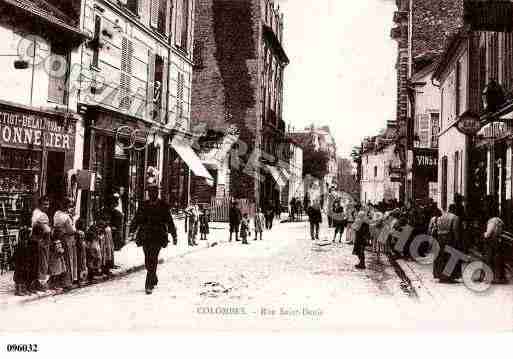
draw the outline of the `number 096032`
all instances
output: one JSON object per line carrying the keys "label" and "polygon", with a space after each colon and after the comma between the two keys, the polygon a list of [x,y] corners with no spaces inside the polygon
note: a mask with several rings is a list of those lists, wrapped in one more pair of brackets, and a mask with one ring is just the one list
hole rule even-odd
{"label": "number 096032", "polygon": [[8,344],[7,347],[7,352],[38,352],[38,345],[36,344]]}

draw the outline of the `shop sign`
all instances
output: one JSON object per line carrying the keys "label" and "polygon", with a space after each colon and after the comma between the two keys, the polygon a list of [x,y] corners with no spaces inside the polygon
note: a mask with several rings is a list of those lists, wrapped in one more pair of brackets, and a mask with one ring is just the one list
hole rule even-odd
{"label": "shop sign", "polygon": [[73,133],[72,126],[67,129],[63,126],[55,119],[40,115],[30,114],[16,113],[0,111],[0,142],[3,144],[34,146],[59,149],[69,150],[73,148]]}
{"label": "shop sign", "polygon": [[508,120],[503,122],[493,122],[488,124],[481,129],[477,134],[480,137],[484,139],[498,139],[510,134],[513,132],[512,129],[511,121]]}
{"label": "shop sign", "polygon": [[414,163],[414,167],[415,173],[429,177],[434,179],[437,177],[438,163],[438,154],[437,150],[429,149],[415,149]]}
{"label": "shop sign", "polygon": [[481,124],[479,118],[480,117],[465,116],[460,118],[460,119],[457,123],[457,127],[459,131],[466,135],[474,135],[479,132],[481,128]]}

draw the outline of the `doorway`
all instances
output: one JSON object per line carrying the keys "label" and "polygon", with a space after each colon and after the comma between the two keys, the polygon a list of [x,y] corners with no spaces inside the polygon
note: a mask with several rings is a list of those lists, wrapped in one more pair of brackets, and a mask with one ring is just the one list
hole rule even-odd
{"label": "doorway", "polygon": [[65,152],[48,151],[47,155],[46,178],[46,193],[50,200],[51,205],[50,208],[50,214],[52,218],[59,205],[64,198],[66,191],[66,184],[64,172],[65,156]]}

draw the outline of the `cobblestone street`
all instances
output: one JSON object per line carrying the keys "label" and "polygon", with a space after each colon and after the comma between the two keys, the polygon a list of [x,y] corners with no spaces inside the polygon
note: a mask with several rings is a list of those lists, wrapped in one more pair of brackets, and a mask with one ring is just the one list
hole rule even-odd
{"label": "cobblestone street", "polygon": [[[344,244],[322,246],[314,245],[308,237],[308,228],[306,222],[276,225],[271,232],[267,232],[263,241],[250,241],[250,245],[244,246],[238,242],[226,243],[182,256],[167,262],[159,267],[160,283],[152,296],[144,295],[144,271],[113,281],[74,291],[68,294],[42,299],[26,304],[6,307],[1,314],[10,331],[58,332],[83,331],[117,331],[175,329],[190,330],[211,328],[233,330],[240,328],[259,329],[319,329],[387,327],[397,319],[398,305],[413,301],[401,290],[401,282],[390,266],[377,263],[376,258],[370,257],[367,271],[359,271],[354,268],[357,259],[351,255],[352,246]],[[222,237],[226,232],[216,231],[214,235]],[[322,228],[321,235],[327,233],[327,228]],[[108,312],[109,322],[104,321]],[[37,313],[38,321],[32,320]],[[48,313],[47,319],[42,313]]]}

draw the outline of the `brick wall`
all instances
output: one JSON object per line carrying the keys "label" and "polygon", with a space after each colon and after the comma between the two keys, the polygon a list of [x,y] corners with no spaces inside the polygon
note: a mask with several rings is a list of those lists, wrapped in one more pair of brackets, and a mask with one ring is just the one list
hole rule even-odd
{"label": "brick wall", "polygon": [[262,41],[259,0],[197,0],[196,8],[195,35],[196,42],[194,52],[196,66],[194,70],[192,92],[192,124],[205,123],[211,128],[221,129],[230,124],[236,124],[241,131],[239,142],[245,143],[232,152],[232,169],[230,177],[230,195],[234,197],[254,199],[257,195],[255,191],[255,179],[243,171],[255,146],[255,141],[260,133],[258,89],[259,85],[258,66],[259,41]]}

